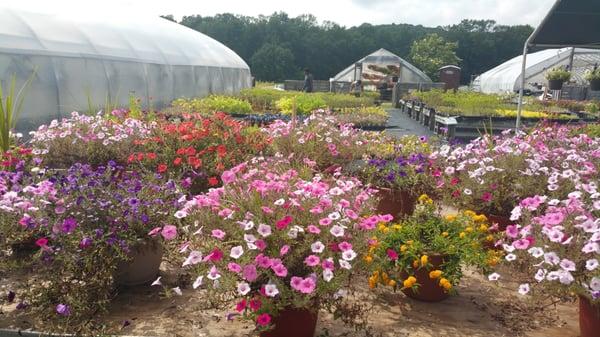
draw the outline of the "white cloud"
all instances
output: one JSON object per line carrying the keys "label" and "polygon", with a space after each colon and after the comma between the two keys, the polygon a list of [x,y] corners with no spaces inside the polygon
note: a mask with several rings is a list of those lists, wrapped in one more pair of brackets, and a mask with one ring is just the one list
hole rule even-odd
{"label": "white cloud", "polygon": [[321,21],[326,20],[349,26],[358,25],[364,22],[375,24],[396,23],[407,23],[431,26],[447,25],[457,23],[464,19],[493,19],[502,24],[524,24],[537,25],[551,6],[554,0],[383,0],[309,0],[299,1],[251,0],[119,0],[86,1],[76,0],[25,0],[17,3],[17,6],[67,14],[80,12],[81,10],[93,13],[100,11],[107,13],[124,12],[134,15],[149,15],[172,14],[178,19],[185,15],[197,14],[207,16],[226,12],[251,16],[268,15],[278,11],[284,11],[293,16],[304,14],[313,14]]}

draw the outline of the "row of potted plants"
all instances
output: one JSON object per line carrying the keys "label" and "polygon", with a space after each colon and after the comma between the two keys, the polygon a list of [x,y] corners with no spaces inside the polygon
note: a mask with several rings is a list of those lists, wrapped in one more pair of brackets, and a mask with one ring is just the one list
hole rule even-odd
{"label": "row of potted plants", "polygon": [[[24,263],[37,269],[27,285],[9,295],[21,310],[40,312],[60,329],[80,332],[90,327],[90,319],[107,307],[116,285],[149,281],[160,286],[160,278],[156,279],[162,248],[167,259],[191,277],[190,288],[204,289],[213,302],[231,306],[227,318],[251,320],[264,336],[292,335],[280,329],[290,327],[302,336],[313,335],[318,309],[326,308],[345,318],[353,314],[345,305],[353,281],[365,278],[359,272],[371,270],[365,286],[384,285],[418,299],[438,301],[455,292],[465,266],[476,267],[493,281],[502,277],[493,270],[499,263],[531,265],[533,281],[521,284],[518,291],[525,295],[532,289],[563,297],[577,293],[586,309],[598,306],[598,270],[594,262],[598,252],[598,210],[597,173],[599,163],[598,140],[564,126],[541,126],[529,132],[482,137],[466,145],[439,144],[423,137],[390,138],[384,134],[357,130],[325,111],[318,111],[304,120],[276,121],[260,130],[221,114],[208,117],[188,113],[175,121],[158,116],[131,118],[125,110],[91,118],[77,115],[41,128],[32,135],[31,147],[16,148],[2,156],[0,178],[0,224],[3,261],[19,261],[1,267],[11,271]],[[34,246],[30,255],[15,256],[20,243]],[[132,259],[145,256],[151,263],[136,271]],[[442,213],[441,205],[458,208],[458,214]],[[182,290],[178,287],[165,290],[178,295]],[[294,326],[297,317],[307,319]]]}

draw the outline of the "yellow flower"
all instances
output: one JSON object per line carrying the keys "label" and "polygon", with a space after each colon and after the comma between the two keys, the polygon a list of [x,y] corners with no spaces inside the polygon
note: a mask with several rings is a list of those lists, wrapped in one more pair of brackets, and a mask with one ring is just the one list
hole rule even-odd
{"label": "yellow flower", "polygon": [[403,252],[404,252],[409,248],[405,245],[401,245],[400,247],[400,251]]}
{"label": "yellow flower", "polygon": [[379,224],[378,229],[378,230],[383,232],[384,230],[384,229],[388,228],[383,224]]}
{"label": "yellow flower", "polygon": [[364,261],[368,264],[371,264],[373,261],[373,257],[369,255],[368,255],[364,257]]}
{"label": "yellow flower", "polygon": [[405,242],[409,245],[412,245],[414,241],[412,240],[407,240],[407,242]]}
{"label": "yellow flower", "polygon": [[497,265],[499,261],[499,258],[495,257],[492,257],[487,260],[488,265],[493,267]]}
{"label": "yellow flower", "polygon": [[487,232],[488,230],[488,226],[484,224],[481,224],[479,228],[480,231],[483,232]]}
{"label": "yellow flower", "polygon": [[413,268],[418,268],[419,264],[419,260],[414,260],[412,266],[413,264]]}
{"label": "yellow flower", "polygon": [[493,235],[489,235],[486,237],[486,241],[490,242],[494,241],[494,237]]}
{"label": "yellow flower", "polygon": [[447,232],[443,232],[442,235],[444,237],[448,237],[449,233]]}
{"label": "yellow flower", "polygon": [[483,222],[487,221],[487,217],[483,214],[479,214],[481,215],[477,215],[473,217],[473,220]]}
{"label": "yellow flower", "polygon": [[452,284],[446,279],[445,278],[441,278],[438,284],[446,290],[450,290],[452,288]]}
{"label": "yellow flower", "polygon": [[401,230],[402,228],[402,226],[398,224],[396,224],[391,227],[396,230]]}
{"label": "yellow flower", "polygon": [[421,264],[422,266],[426,266],[428,263],[428,256],[426,255],[422,255],[420,261],[421,259]]}
{"label": "yellow flower", "polygon": [[443,272],[440,270],[434,270],[429,273],[429,277],[432,279],[436,279],[440,277],[441,276]]}
{"label": "yellow flower", "polygon": [[418,201],[421,203],[429,203],[430,199],[431,200],[428,195],[424,194],[423,194],[418,197]]}
{"label": "yellow flower", "polygon": [[391,287],[395,287],[396,285],[396,281],[394,280],[389,280],[388,285]]}
{"label": "yellow flower", "polygon": [[464,238],[466,235],[466,233],[465,232],[461,232],[459,235],[460,238]]}
{"label": "yellow flower", "polygon": [[370,288],[373,289],[375,288],[377,284],[377,280],[375,279],[373,278],[375,277],[370,277],[368,281],[369,285]]}
{"label": "yellow flower", "polygon": [[384,283],[384,284],[388,283],[389,279],[388,274],[384,272],[383,274],[382,272],[382,283]]}
{"label": "yellow flower", "polygon": [[403,287],[406,288],[412,288],[413,286],[416,282],[416,278],[412,276],[410,276],[405,280],[403,282]]}
{"label": "yellow flower", "polygon": [[473,232],[473,227],[469,227],[471,226],[467,227],[466,227],[465,231],[469,233]]}
{"label": "yellow flower", "polygon": [[455,214],[448,214],[450,215],[446,215],[445,218],[448,221],[454,221],[456,219],[457,215]]}
{"label": "yellow flower", "polygon": [[476,217],[476,213],[470,210],[465,210],[464,213],[466,215],[473,218],[475,215]]}
{"label": "yellow flower", "polygon": [[387,227],[386,227],[381,231],[385,234],[387,234],[389,232],[389,228]]}

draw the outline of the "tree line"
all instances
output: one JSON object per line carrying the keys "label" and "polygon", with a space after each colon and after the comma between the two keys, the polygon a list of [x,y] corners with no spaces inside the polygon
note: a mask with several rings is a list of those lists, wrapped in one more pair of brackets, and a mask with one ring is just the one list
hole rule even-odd
{"label": "tree line", "polygon": [[[310,68],[316,79],[328,79],[354,62],[380,48],[384,48],[400,56],[431,75],[436,63],[453,60],[458,61],[462,69],[462,83],[468,83],[473,75],[479,74],[521,53],[523,43],[534,29],[528,25],[507,26],[498,24],[492,20],[466,20],[450,26],[426,27],[421,25],[401,24],[372,25],[367,23],[348,28],[329,21],[319,23],[314,15],[289,16],[282,11],[268,16],[253,17],[229,14],[220,14],[213,16],[192,15],[183,17],[179,23],[214,38],[232,49],[250,65],[253,74],[258,80],[273,81],[302,78],[302,69]],[[175,21],[170,14],[163,18]]]}

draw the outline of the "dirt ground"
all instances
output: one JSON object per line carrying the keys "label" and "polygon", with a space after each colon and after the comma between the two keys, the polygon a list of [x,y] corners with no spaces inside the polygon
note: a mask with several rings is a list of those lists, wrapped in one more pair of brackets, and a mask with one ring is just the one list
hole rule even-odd
{"label": "dirt ground", "polygon": [[[493,337],[508,336],[547,337],[578,337],[578,316],[576,303],[561,304],[540,309],[526,298],[514,294],[514,284],[506,283],[492,284],[482,276],[467,270],[459,288],[459,294],[439,303],[426,303],[413,300],[400,293],[393,293],[390,288],[380,288],[373,291],[368,290],[366,278],[356,278],[355,288],[359,291],[351,300],[375,304],[368,314],[369,334],[364,331],[355,332],[324,311],[320,312],[316,337],[344,336],[419,337],[470,336]],[[183,289],[183,296],[164,298],[157,287],[141,286],[122,290],[115,300],[109,314],[102,318],[110,326],[124,335],[178,337],[255,336],[251,324],[240,321],[225,321],[225,311],[210,309],[201,290]],[[0,307],[0,328],[37,328],[33,318],[14,315],[14,306]],[[0,291],[8,285],[5,278],[0,284]],[[166,274],[163,278],[167,283],[169,278]]]}

